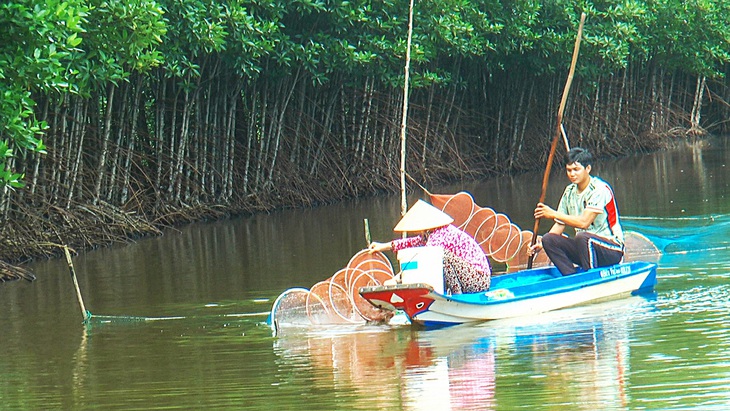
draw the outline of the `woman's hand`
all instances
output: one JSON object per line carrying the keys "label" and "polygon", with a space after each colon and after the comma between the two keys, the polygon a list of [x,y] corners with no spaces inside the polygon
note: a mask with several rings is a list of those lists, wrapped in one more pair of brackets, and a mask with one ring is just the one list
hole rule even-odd
{"label": "woman's hand", "polygon": [[372,242],[368,247],[369,253],[387,251],[391,249],[391,244],[389,241],[388,243]]}

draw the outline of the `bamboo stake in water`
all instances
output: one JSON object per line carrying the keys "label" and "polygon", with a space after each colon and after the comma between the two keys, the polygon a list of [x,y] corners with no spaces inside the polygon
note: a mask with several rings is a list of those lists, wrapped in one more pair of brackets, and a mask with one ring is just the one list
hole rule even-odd
{"label": "bamboo stake in water", "polygon": [[90,315],[87,311],[84,304],[74,267],[72,262],[71,255],[67,246],[63,246],[66,258],[70,273],[72,278],[76,293],[77,297],[84,320],[86,321]]}
{"label": "bamboo stake in water", "polygon": [[364,221],[364,230],[366,242],[366,247],[370,245],[371,241],[371,236],[369,226],[369,222],[367,218],[365,218]]}

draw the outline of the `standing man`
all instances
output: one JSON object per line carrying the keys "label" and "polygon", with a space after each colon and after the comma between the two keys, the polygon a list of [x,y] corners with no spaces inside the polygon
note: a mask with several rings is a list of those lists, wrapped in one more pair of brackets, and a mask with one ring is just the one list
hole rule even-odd
{"label": "standing man", "polygon": [[[597,267],[609,266],[620,262],[623,257],[624,234],[619,219],[619,213],[612,189],[609,184],[599,178],[590,175],[593,157],[588,150],[576,147],[568,152],[566,170],[570,184],[566,187],[556,211],[543,203],[538,203],[534,213],[534,218],[554,219],[554,224],[547,234],[537,241],[530,251],[534,254],[543,248],[550,259],[563,275],[573,274],[579,269],[575,265],[585,270]],[[562,234],[566,226],[574,227],[576,233],[575,237],[570,238]]]}

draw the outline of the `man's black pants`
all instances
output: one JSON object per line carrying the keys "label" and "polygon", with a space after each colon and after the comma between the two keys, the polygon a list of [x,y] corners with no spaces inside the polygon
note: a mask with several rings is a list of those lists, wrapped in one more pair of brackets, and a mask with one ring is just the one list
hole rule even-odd
{"label": "man's black pants", "polygon": [[563,275],[573,274],[577,271],[576,264],[586,270],[592,268],[609,266],[619,263],[623,256],[623,247],[619,244],[591,233],[580,232],[573,238],[550,233],[545,234],[542,239],[543,248],[550,259]]}

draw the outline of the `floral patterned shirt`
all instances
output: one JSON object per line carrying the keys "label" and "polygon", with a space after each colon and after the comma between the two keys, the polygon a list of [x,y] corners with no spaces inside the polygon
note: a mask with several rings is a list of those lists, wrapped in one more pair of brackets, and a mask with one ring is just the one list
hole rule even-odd
{"label": "floral patterned shirt", "polygon": [[473,265],[476,269],[484,274],[491,274],[491,269],[488,259],[479,245],[470,235],[463,231],[452,225],[448,225],[443,227],[438,228],[431,232],[426,242],[422,236],[415,236],[391,241],[392,251],[396,252],[403,249],[407,248],[423,246],[440,246]]}

